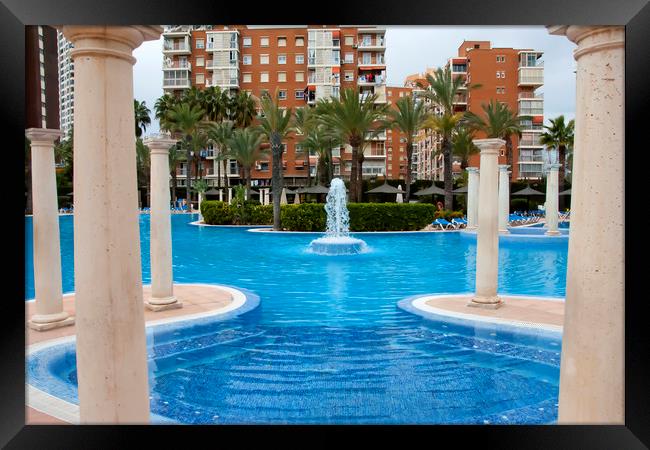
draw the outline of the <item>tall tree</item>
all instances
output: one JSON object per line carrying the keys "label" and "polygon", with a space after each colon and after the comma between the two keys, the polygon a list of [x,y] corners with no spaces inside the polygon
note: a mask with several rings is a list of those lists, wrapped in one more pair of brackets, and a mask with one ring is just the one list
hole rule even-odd
{"label": "tall tree", "polygon": [[517,116],[506,104],[491,100],[488,105],[482,103],[481,107],[484,113],[484,118],[472,112],[466,112],[464,122],[469,129],[485,133],[488,138],[499,138],[505,140],[507,164],[512,167],[513,161],[513,153],[512,136],[515,135],[521,137],[522,126],[521,121],[529,118],[525,116]]}
{"label": "tall tree", "polygon": [[210,124],[207,130],[209,140],[211,140],[213,144],[216,153],[215,157],[217,164],[217,184],[218,188],[221,188],[221,182],[222,172],[224,179],[226,189],[228,186],[228,178],[226,169],[227,169],[226,165],[228,160],[228,141],[232,138],[233,128],[233,122],[229,121],[222,121],[224,122]]}
{"label": "tall tree", "polygon": [[469,165],[469,159],[471,155],[476,154],[481,150],[473,143],[474,136],[474,132],[470,129],[466,127],[460,126],[454,132],[452,136],[452,149],[453,155],[461,159],[461,169],[466,169]]}
{"label": "tall tree", "polygon": [[145,189],[146,205],[150,206],[150,148],[144,144],[141,138],[136,138],[136,150],[137,172],[138,188],[143,187]]}
{"label": "tall tree", "polygon": [[326,127],[339,136],[344,142],[352,147],[352,163],[350,181],[350,198],[352,202],[360,202],[362,194],[362,167],[364,158],[363,149],[365,142],[380,134],[385,129],[382,122],[388,109],[388,105],[376,104],[377,94],[369,95],[362,100],[357,90],[349,88],[341,91],[340,98],[333,98],[328,102],[323,102],[317,105],[320,120]]}
{"label": "tall tree", "polygon": [[[445,209],[453,209],[452,146],[451,137],[455,127],[458,123],[460,118],[454,110],[454,104],[463,87],[468,91],[481,87],[480,84],[468,85],[462,77],[453,77],[448,65],[443,69],[438,68],[433,75],[427,74],[426,78],[427,84],[420,87],[425,88],[424,97],[430,100],[432,105],[432,113],[441,116],[440,119],[434,119],[430,124],[439,126],[442,139],[441,151],[443,155],[444,163],[443,173],[445,196]],[[449,128],[453,123],[454,127]]]}
{"label": "tall tree", "polygon": [[412,96],[406,96],[399,99],[396,103],[396,109],[390,109],[388,113],[388,119],[385,125],[386,127],[395,128],[402,132],[405,136],[406,142],[407,168],[405,176],[406,191],[405,192],[405,201],[408,203],[410,199],[411,177],[411,170],[414,141],[416,135],[423,127],[429,115],[428,115],[423,101],[415,101]]}
{"label": "tall tree", "polygon": [[194,153],[199,149],[196,146],[196,138],[198,130],[203,126],[202,120],[206,112],[200,106],[196,105],[190,106],[190,104],[183,102],[172,107],[167,113],[165,121],[170,130],[180,133],[183,137],[183,145],[185,149],[187,165],[186,182],[186,199],[188,206],[191,204],[191,170]]}
{"label": "tall tree", "polygon": [[303,151],[303,156],[305,159],[307,171],[307,185],[311,187],[311,176],[310,155],[310,151],[303,144],[304,139],[317,124],[316,117],[311,107],[307,106],[301,108],[297,108],[295,112],[293,124],[297,134],[300,138]]}
{"label": "tall tree", "polygon": [[574,140],[575,124],[574,119],[565,124],[565,117],[561,115],[554,119],[550,119],[551,126],[543,126],[547,131],[541,134],[539,142],[540,144],[557,149],[558,153],[558,161],[562,169],[559,179],[559,192],[564,190],[566,168],[568,168],[567,159],[568,154],[573,148]]}
{"label": "tall tree", "polygon": [[425,122],[424,128],[431,129],[440,135],[442,139],[442,143],[440,151],[443,155],[444,161],[444,173],[445,209],[451,210],[453,207],[453,195],[452,190],[453,186],[452,171],[452,137],[460,122],[464,113],[448,114],[431,114]]}
{"label": "tall tree", "polygon": [[283,188],[282,163],[283,146],[282,141],[288,138],[295,128],[291,125],[292,113],[292,108],[281,108],[279,105],[279,93],[276,91],[274,99],[267,95],[262,96],[261,101],[261,108],[263,113],[259,120],[260,128],[265,140],[270,143],[272,155],[272,180],[273,202],[273,229],[277,231],[281,230],[280,215],[280,194]]}
{"label": "tall tree", "polygon": [[241,128],[234,130],[231,138],[228,143],[228,149],[229,157],[236,160],[242,168],[246,182],[247,199],[251,199],[251,176],[252,168],[257,160],[259,160],[263,153],[260,147],[263,137],[257,128]]}
{"label": "tall tree", "polygon": [[175,202],[176,200],[177,178],[177,171],[179,163],[183,159],[181,142],[177,142],[176,145],[172,146],[169,151],[169,162],[170,174],[172,178],[172,201]]}
{"label": "tall tree", "polygon": [[308,152],[312,151],[317,155],[318,159],[316,176],[318,184],[325,185],[330,184],[333,177],[332,150],[333,147],[340,146],[341,142],[337,135],[330,133],[323,124],[320,124],[310,129],[302,141],[303,150]]}
{"label": "tall tree", "polygon": [[151,122],[150,114],[151,112],[147,106],[145,101],[140,102],[140,101],[134,99],[135,126],[135,132],[136,138],[140,138],[147,127]]}
{"label": "tall tree", "polygon": [[236,127],[241,128],[250,126],[252,124],[256,114],[256,110],[257,106],[255,98],[247,92],[240,92],[230,98],[228,109],[229,109],[229,119],[233,121]]}

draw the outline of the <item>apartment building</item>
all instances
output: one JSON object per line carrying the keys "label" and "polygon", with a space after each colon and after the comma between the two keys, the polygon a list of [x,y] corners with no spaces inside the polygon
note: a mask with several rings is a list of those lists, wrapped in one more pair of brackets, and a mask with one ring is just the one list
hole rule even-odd
{"label": "apartment building", "polygon": [[[358,89],[361,96],[377,94],[377,103],[387,103],[385,80],[385,29],[373,26],[363,27],[324,25],[261,26],[229,25],[203,25],[199,26],[166,26],[163,35],[163,90],[176,95],[195,85],[198,89],[214,86],[234,91],[245,91],[258,98],[265,92],[272,94],[278,90],[281,107],[296,108],[315,105],[318,100],[338,96],[341,89],[350,88]],[[308,160],[313,177],[317,158],[302,151],[299,136],[292,136],[284,143],[283,172],[286,185],[291,188],[306,185]],[[351,168],[351,148],[342,147],[333,151],[335,175],[349,179]],[[252,173],[253,186],[270,186],[271,180],[270,160],[259,160]],[[205,177],[210,185],[216,185],[218,171],[213,151],[206,150]],[[225,175],[234,180],[240,177],[236,161],[230,161]],[[366,151],[378,153],[385,147],[379,138],[367,144]],[[374,162],[366,169],[370,157],[364,164],[364,176],[375,176]]]}
{"label": "apartment building", "polygon": [[59,107],[58,84],[57,55],[57,32],[52,26],[25,26],[25,70],[26,128],[38,128],[59,129]]}
{"label": "apartment building", "polygon": [[[494,100],[504,103],[519,116],[526,116],[530,118],[523,122],[523,131],[521,139],[516,136],[511,136],[513,147],[511,174],[512,179],[540,179],[543,175],[543,146],[538,143],[540,135],[543,131],[543,95],[535,91],[543,85],[543,52],[530,49],[492,48],[490,41],[465,41],[458,47],[458,55],[449,59],[447,64],[452,71],[452,76],[463,77],[468,84],[481,84],[480,88],[467,92],[466,87],[460,92],[454,105],[457,111],[471,111],[480,115],[484,115],[481,105]],[[479,166],[480,157],[477,153],[470,158],[470,165]],[[502,151],[499,157],[499,165],[508,163],[506,153]],[[479,133],[477,138],[486,137]]]}
{"label": "apartment building", "polygon": [[72,43],[68,41],[60,31],[57,31],[58,53],[58,64],[59,78],[58,82],[59,98],[60,107],[59,111],[60,123],[60,128],[64,133],[66,137],[72,128],[73,124],[74,110],[74,65],[70,53],[74,47]]}
{"label": "apartment building", "polygon": [[[539,137],[543,130],[543,95],[535,91],[543,85],[543,69],[542,52],[530,49],[492,48],[490,41],[464,41],[458,48],[457,56],[448,59],[446,65],[451,71],[453,77],[462,77],[468,85],[478,84],[482,87],[468,91],[466,85],[461,89],[454,103],[454,110],[458,112],[471,111],[483,117],[482,105],[494,100],[504,103],[519,116],[526,116],[530,118],[523,122],[524,128],[521,139],[516,136],[511,137],[513,146],[512,163],[512,179],[539,179],[543,176],[544,154],[544,147],[538,143]],[[419,135],[417,175],[418,179],[444,180],[444,163],[442,154],[436,155],[441,139],[433,134],[422,131]],[[425,73],[409,75],[405,81],[405,86],[413,87],[415,96],[419,91],[415,88],[419,83],[426,86],[426,73],[433,74],[436,69],[430,67]],[[459,161],[454,159],[452,171],[454,178],[462,175]],[[480,157],[477,153],[470,158],[470,166],[479,166]],[[499,164],[506,164],[508,159],[504,149],[499,156]],[[480,133],[477,133],[476,138],[486,137]]]}

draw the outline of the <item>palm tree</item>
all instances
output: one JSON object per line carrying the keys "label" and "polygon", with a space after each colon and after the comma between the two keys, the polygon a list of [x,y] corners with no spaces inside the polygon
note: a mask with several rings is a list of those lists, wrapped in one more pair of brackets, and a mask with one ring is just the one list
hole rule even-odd
{"label": "palm tree", "polygon": [[235,123],[235,126],[241,128],[250,126],[255,118],[257,105],[256,104],[255,98],[246,92],[239,92],[239,93],[231,97],[228,105],[229,115],[229,119]]}
{"label": "palm tree", "polygon": [[452,137],[452,149],[453,155],[459,157],[461,161],[461,170],[467,168],[469,164],[469,160],[470,156],[479,152],[479,148],[473,143],[474,135],[473,130],[462,126],[456,129]]}
{"label": "palm tree", "polygon": [[171,130],[171,126],[172,125],[168,124],[167,112],[171,110],[175,106],[180,103],[179,99],[176,97],[167,93],[162,96],[158,98],[154,106],[155,113],[155,117],[159,120],[160,129],[165,130]]}
{"label": "palm tree", "polygon": [[[231,138],[228,143],[228,153],[231,158],[236,160],[243,169],[246,182],[247,198],[251,199],[251,176],[252,168],[256,161],[259,160],[263,153],[260,147],[263,137],[257,128],[243,128],[234,130]],[[280,197],[274,194],[274,197]]]}
{"label": "palm tree", "polygon": [[136,152],[138,187],[144,186],[146,195],[146,203],[148,207],[150,204],[150,148],[144,144],[141,138],[136,138]]}
{"label": "palm tree", "polygon": [[453,187],[452,170],[452,137],[455,131],[463,117],[463,113],[458,113],[454,114],[436,114],[430,115],[424,124],[424,128],[430,129],[438,133],[442,139],[441,151],[444,158],[444,175],[445,209],[451,210],[453,206],[453,195],[452,191]]}
{"label": "palm tree", "polygon": [[[489,138],[499,138],[505,140],[507,164],[512,167],[513,161],[513,155],[512,136],[516,135],[521,139],[522,128],[521,121],[530,118],[526,116],[517,116],[514,112],[510,110],[507,104],[492,100],[488,105],[482,103],[481,107],[485,113],[485,119],[472,112],[466,112],[464,120],[466,126],[472,130],[483,132]],[[511,177],[512,172],[508,175]]]}
{"label": "palm tree", "polygon": [[165,122],[171,131],[179,132],[183,137],[187,163],[186,184],[186,200],[189,206],[191,203],[191,170],[193,155],[198,148],[195,144],[198,130],[203,126],[202,119],[206,112],[197,105],[190,106],[190,103],[181,103],[172,107],[167,113]]}
{"label": "palm tree", "polygon": [[226,118],[227,108],[227,95],[217,86],[209,86],[203,92],[203,108],[206,112],[207,120],[215,122],[220,122]]}
{"label": "palm tree", "polygon": [[442,118],[441,120],[434,119],[429,125],[438,125],[439,131],[435,126],[430,127],[440,133],[442,138],[441,150],[444,158],[444,171],[445,209],[452,209],[453,202],[452,155],[452,151],[451,136],[460,118],[454,110],[454,103],[460,91],[464,87],[469,91],[480,87],[480,84],[467,85],[462,77],[452,77],[449,66],[446,66],[444,70],[439,68],[433,75],[427,74],[426,78],[427,82],[427,86],[420,86],[426,89],[423,95],[432,102],[432,107],[437,107]]}
{"label": "palm tree", "polygon": [[[311,107],[307,106],[308,107],[296,108],[293,125],[297,133],[303,136],[307,136],[317,123],[317,118]],[[311,186],[310,154],[309,149],[302,145],[303,151],[303,156],[305,157],[307,170],[307,185]]]}
{"label": "palm tree", "polygon": [[223,164],[223,171],[226,189],[228,186],[228,179],[225,165],[227,162],[228,150],[227,146],[229,141],[232,137],[233,129],[233,122],[229,121],[222,121],[224,122],[211,124],[207,130],[208,139],[212,141],[217,153],[216,157],[217,163],[217,186],[221,189],[221,170]]}
{"label": "palm tree", "polygon": [[151,120],[150,115],[151,111],[147,107],[145,101],[140,102],[134,99],[135,125],[135,132],[136,138],[140,138],[145,130],[146,132],[146,127],[151,124]]}
{"label": "palm tree", "polygon": [[199,216],[200,220],[202,220],[201,209],[201,204],[205,193],[208,189],[208,185],[206,181],[204,180],[200,180],[195,183],[193,190],[198,193],[198,206]]}
{"label": "palm tree", "polygon": [[563,176],[559,176],[559,191],[564,191],[565,169],[565,164],[568,168],[567,159],[568,153],[573,147],[574,141],[575,121],[571,120],[565,124],[565,117],[561,115],[554,119],[550,119],[551,126],[543,126],[547,131],[541,134],[539,142],[541,144],[558,149],[558,161],[563,170]]}
{"label": "palm tree", "polygon": [[301,144],[304,150],[308,152],[313,151],[318,157],[318,163],[316,176],[318,184],[325,185],[330,184],[333,177],[332,148],[340,145],[340,141],[336,135],[329,133],[324,125],[320,124],[309,130],[308,134],[304,137]]}
{"label": "palm tree", "polygon": [[402,132],[406,137],[407,170],[405,177],[406,190],[405,195],[405,201],[408,203],[410,199],[411,171],[412,159],[414,143],[414,138],[423,127],[428,117],[428,114],[423,101],[415,102],[412,96],[407,96],[399,99],[396,103],[396,109],[391,109],[388,113],[388,119],[384,126],[395,128]]}
{"label": "palm tree", "polygon": [[342,141],[352,147],[352,164],[350,180],[350,198],[352,202],[361,202],[363,151],[363,146],[366,141],[378,135],[384,129],[382,121],[388,109],[388,105],[374,105],[378,95],[372,94],[361,101],[358,90],[349,88],[343,90],[340,94],[340,98],[333,98],[328,102],[323,102],[317,105],[320,121],[331,131],[341,137]]}
{"label": "palm tree", "polygon": [[261,107],[264,115],[259,120],[261,132],[267,142],[271,144],[272,160],[272,178],[274,230],[279,231],[281,226],[280,219],[280,194],[283,188],[283,178],[281,170],[283,149],[282,141],[287,138],[294,130],[291,124],[292,112],[291,108],[284,109],[279,106],[279,93],[276,91],[274,99],[267,95],[261,97]]}

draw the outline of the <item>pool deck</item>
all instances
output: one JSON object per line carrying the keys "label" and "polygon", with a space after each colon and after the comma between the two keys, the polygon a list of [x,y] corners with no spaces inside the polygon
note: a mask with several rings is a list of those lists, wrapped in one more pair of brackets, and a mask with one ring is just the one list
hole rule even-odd
{"label": "pool deck", "polygon": [[[167,319],[179,318],[183,316],[210,313],[219,314],[219,310],[228,310],[233,301],[233,297],[231,293],[217,286],[193,284],[174,284],[174,294],[183,304],[183,308],[154,312],[149,310],[143,306],[146,323]],[[76,334],[76,329],[74,325],[43,331],[33,330],[26,326],[26,346]],[[59,425],[68,423],[26,405],[26,412],[25,421],[27,425],[39,425],[44,424]],[[65,294],[63,298],[63,306],[65,311],[74,317],[75,311],[74,294]],[[35,303],[26,301],[26,319],[35,313]],[[143,286],[143,300],[147,301],[151,295],[151,286]]]}

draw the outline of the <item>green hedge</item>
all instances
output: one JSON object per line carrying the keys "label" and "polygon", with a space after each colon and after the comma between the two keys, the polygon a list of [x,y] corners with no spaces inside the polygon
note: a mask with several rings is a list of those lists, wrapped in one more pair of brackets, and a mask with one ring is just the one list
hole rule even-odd
{"label": "green hedge", "polygon": [[[420,230],[437,218],[441,217],[449,220],[453,218],[462,217],[463,213],[459,211],[437,211],[435,205],[420,203],[407,204],[389,203],[351,203],[347,205],[350,215],[350,231],[407,231]],[[272,224],[273,214],[273,205],[263,205],[247,203],[237,206],[218,201],[205,201],[200,204],[205,223],[217,225],[241,224],[268,225]],[[281,206],[281,221],[283,229],[291,231],[326,231],[326,215],[323,203],[304,203],[299,205],[289,204]]]}

